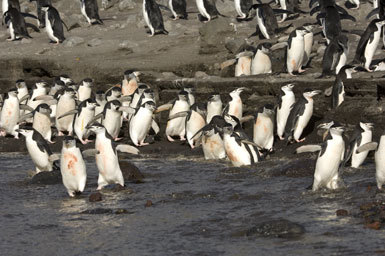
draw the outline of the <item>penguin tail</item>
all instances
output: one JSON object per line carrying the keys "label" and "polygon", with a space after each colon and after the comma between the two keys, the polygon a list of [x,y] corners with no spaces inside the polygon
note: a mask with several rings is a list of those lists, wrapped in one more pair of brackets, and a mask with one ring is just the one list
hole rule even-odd
{"label": "penguin tail", "polygon": [[313,184],[310,184],[307,188],[306,186],[306,190],[312,190]]}
{"label": "penguin tail", "polygon": [[248,39],[252,37],[259,35],[257,34],[259,33],[255,32],[249,36]]}

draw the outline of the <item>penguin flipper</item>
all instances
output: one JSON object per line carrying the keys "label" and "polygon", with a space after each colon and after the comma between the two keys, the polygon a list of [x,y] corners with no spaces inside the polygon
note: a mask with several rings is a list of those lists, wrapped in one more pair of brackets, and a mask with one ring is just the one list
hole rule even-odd
{"label": "penguin flipper", "polygon": [[341,19],[346,19],[350,20],[354,22],[356,22],[356,19],[352,16],[348,14],[340,14],[340,19],[343,20]]}
{"label": "penguin flipper", "polygon": [[39,95],[41,96],[37,96],[32,100],[36,101],[34,100],[40,100],[45,101],[54,99],[55,98],[51,95]]}
{"label": "penguin flipper", "polygon": [[99,114],[92,118],[88,123],[86,127],[86,129],[88,129],[98,120],[104,116],[104,113],[103,112]]}
{"label": "penguin flipper", "polygon": [[152,121],[151,127],[156,135],[157,134],[158,134],[160,130],[159,126],[153,118]]}
{"label": "penguin flipper", "polygon": [[312,9],[311,8],[310,15],[311,16],[315,13],[320,11],[321,9],[321,8],[319,5],[317,6]]}
{"label": "penguin flipper", "polygon": [[257,147],[259,146],[255,143],[248,140],[246,140],[242,139],[241,142],[245,144],[251,145],[255,147]]}
{"label": "penguin flipper", "polygon": [[166,104],[159,106],[154,112],[155,114],[158,113],[169,110],[173,107],[173,104]]}
{"label": "penguin flipper", "polygon": [[100,153],[100,151],[96,149],[89,149],[82,151],[82,155],[85,157],[90,157],[95,156],[95,155]]}
{"label": "penguin flipper", "polygon": [[30,23],[26,23],[26,27],[30,27],[31,28],[36,32],[40,32],[39,28],[38,28],[34,25]]}
{"label": "penguin flipper", "polygon": [[255,117],[252,115],[246,115],[248,116],[243,116],[240,121],[242,123],[247,122],[254,119]]}
{"label": "penguin flipper", "polygon": [[274,14],[293,14],[293,12],[289,11],[290,10],[278,9],[273,9]]}
{"label": "penguin flipper", "polygon": [[134,114],[136,113],[136,109],[128,106],[121,106],[120,108],[119,106],[119,111],[123,111],[130,114]]}
{"label": "penguin flipper", "polygon": [[369,142],[357,148],[356,153],[360,153],[365,151],[369,151],[376,150],[378,146],[378,143],[376,142]]}
{"label": "penguin flipper", "polygon": [[139,154],[139,150],[136,148],[130,145],[125,144],[121,144],[116,146],[116,150],[121,152],[133,154]]}
{"label": "penguin flipper", "polygon": [[69,31],[69,29],[65,22],[62,20],[61,21],[61,22],[65,27],[67,31],[68,33]]}
{"label": "penguin flipper", "polygon": [[49,157],[49,161],[52,162],[56,161],[60,159],[60,153],[54,153],[56,154],[51,154]]}
{"label": "penguin flipper", "polygon": [[27,110],[32,112],[33,111],[35,110],[31,107],[25,104],[20,104],[22,105],[19,105],[20,110]]}
{"label": "penguin flipper", "polygon": [[381,9],[378,8],[376,8],[371,11],[369,13],[366,17],[366,21],[367,20],[372,16],[378,14],[379,14],[379,10]]}
{"label": "penguin flipper", "polygon": [[319,145],[306,145],[298,147],[295,151],[296,154],[308,152],[317,152],[321,150],[323,148]]}
{"label": "penguin flipper", "polygon": [[236,59],[230,59],[232,60],[228,60],[222,63],[221,64],[221,70],[222,70],[227,67],[230,66],[234,65],[237,61]]}
{"label": "penguin flipper", "polygon": [[38,20],[38,16],[37,18],[35,15],[27,13],[22,13],[20,14],[24,17],[28,17],[33,18],[37,20]]}
{"label": "penguin flipper", "polygon": [[77,114],[78,112],[78,110],[76,109],[69,111],[58,117],[57,119],[60,119],[67,116]]}
{"label": "penguin flipper", "polygon": [[33,116],[33,112],[30,112],[30,113],[23,115],[19,118],[18,123],[20,123],[24,121],[29,118],[32,118]]}
{"label": "penguin flipper", "polygon": [[190,111],[181,111],[183,112],[179,112],[169,117],[168,120],[169,121],[173,119],[181,117],[185,117],[190,113],[192,112]]}

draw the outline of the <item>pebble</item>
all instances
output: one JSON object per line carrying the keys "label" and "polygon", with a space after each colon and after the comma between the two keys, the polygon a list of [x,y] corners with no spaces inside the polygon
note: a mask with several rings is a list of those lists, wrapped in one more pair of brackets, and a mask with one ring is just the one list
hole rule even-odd
{"label": "pebble", "polygon": [[92,193],[89,197],[89,201],[92,202],[98,202],[103,200],[102,198],[102,194],[99,192],[94,192],[96,193]]}

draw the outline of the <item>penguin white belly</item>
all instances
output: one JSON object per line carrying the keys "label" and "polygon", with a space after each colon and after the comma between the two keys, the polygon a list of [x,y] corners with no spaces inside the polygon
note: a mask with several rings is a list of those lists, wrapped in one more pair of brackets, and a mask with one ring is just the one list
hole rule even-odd
{"label": "penguin white belly", "polygon": [[231,101],[230,100],[228,114],[237,117],[240,121],[243,115],[243,104],[240,97],[239,97],[237,98],[236,98]]}
{"label": "penguin white belly", "polygon": [[210,123],[211,119],[216,115],[222,115],[222,103],[208,103],[207,111],[207,115],[206,119],[207,123]]}
{"label": "penguin white belly", "polygon": [[317,190],[320,187],[325,186],[330,189],[335,189],[339,187],[337,187],[338,177],[338,171],[342,156],[344,152],[345,146],[344,142],[342,138],[334,139],[328,141],[327,147],[323,155],[317,159],[314,176],[313,191]]}
{"label": "penguin white belly", "polygon": [[338,94],[338,101],[337,108],[341,103],[342,105],[342,103],[344,100],[345,92],[343,84],[342,87],[341,93]]}
{"label": "penguin white belly", "polygon": [[277,122],[277,132],[278,136],[282,137],[284,133],[284,131],[287,121],[289,115],[291,110],[292,105],[295,103],[295,97],[293,93],[289,93],[291,94],[284,95],[282,98],[281,108],[277,108],[277,118],[276,116]]}
{"label": "penguin white belly", "polygon": [[107,131],[114,139],[117,138],[120,132],[121,126],[121,113],[117,111],[114,111],[108,110],[107,109],[105,118],[104,118],[102,123],[104,127],[105,127]]}
{"label": "penguin white belly", "polygon": [[80,86],[78,90],[78,97],[79,95],[78,99],[80,102],[88,99],[91,98],[92,90],[91,88],[84,86]]}
{"label": "penguin white belly", "polygon": [[366,69],[369,69],[375,52],[377,48],[380,38],[381,33],[381,29],[378,31],[374,32],[374,37],[372,42],[371,43],[368,41],[367,45],[366,45],[364,54],[365,58],[365,64],[364,64]]}
{"label": "penguin white belly", "polygon": [[299,69],[302,65],[303,58],[304,54],[304,42],[303,38],[299,38],[295,37],[294,39],[293,37],[291,44],[291,48],[287,50],[287,68],[289,73],[291,73],[299,70]]}
{"label": "penguin white belly", "polygon": [[193,139],[192,138],[198,131],[204,127],[206,123],[204,119],[201,115],[194,111],[192,111],[190,119],[186,122],[186,137],[191,148],[193,148],[200,145],[199,140],[201,132]]}
{"label": "penguin white belly", "polygon": [[51,128],[51,120],[49,116],[36,112],[33,119],[33,128],[41,134],[45,140],[50,141],[51,141],[51,137],[52,133]]}
{"label": "penguin white belly", "polygon": [[32,136],[26,138],[26,146],[30,156],[35,165],[36,169],[36,173],[38,173],[44,171],[52,171],[52,165],[50,161],[49,160],[49,156],[47,153],[40,151],[37,145],[36,141],[32,140]]}
{"label": "penguin white belly", "polygon": [[235,8],[236,11],[240,18],[246,18],[246,14],[243,13],[241,9],[240,2],[242,0],[234,0]]}
{"label": "penguin white belly", "polygon": [[382,136],[376,152],[375,153],[376,176],[376,180],[378,189],[381,189],[383,184],[385,183],[385,138]]}
{"label": "penguin white belly", "polygon": [[309,61],[310,59],[310,56],[313,44],[313,32],[312,34],[311,32],[304,35],[304,59],[302,63],[305,67]]}
{"label": "penguin white belly", "polygon": [[66,116],[62,118],[58,119],[60,116],[76,108],[76,104],[74,100],[72,99],[68,99],[62,98],[65,96],[62,96],[59,100],[58,105],[57,103],[56,118],[56,127],[60,132],[67,131],[71,133],[72,133],[73,129],[72,124],[73,124],[74,114],[72,115]]}
{"label": "penguin white belly", "polygon": [[345,65],[347,61],[348,50],[344,50],[344,51],[341,55],[338,63],[336,67],[336,74],[338,74],[340,70],[344,65],[345,67]]}
{"label": "penguin white belly", "polygon": [[8,0],[2,0],[2,12],[3,14],[8,11],[9,5],[8,4]]}
{"label": "penguin white belly", "polygon": [[16,97],[13,99],[10,98],[4,101],[4,105],[3,105],[0,116],[0,128],[4,129],[7,134],[15,134],[15,129],[19,129],[17,124],[19,119],[20,112],[18,100]]}
{"label": "penguin white belly", "polygon": [[205,0],[196,0],[196,3],[199,11],[201,15],[208,19],[209,21],[211,18],[207,11],[206,10],[205,6],[204,8],[204,3],[203,1]]}
{"label": "penguin white belly", "polygon": [[224,137],[224,144],[226,152],[227,155],[229,159],[235,167],[239,167],[245,165],[251,165],[251,157],[244,144],[239,145],[233,137],[229,137],[231,136],[227,134]]}
{"label": "penguin white belly", "polygon": [[152,121],[152,112],[147,109],[143,108],[140,108],[136,114],[131,118],[129,128],[129,134],[131,139],[133,143],[137,146],[141,145],[144,141],[151,127]]}
{"label": "penguin white belly", "polygon": [[145,21],[151,32],[151,35],[154,35],[154,28],[151,23],[146,8],[146,0],[143,0],[143,16]]}
{"label": "penguin white belly", "polygon": [[[184,136],[185,134],[185,123],[186,117],[179,117],[171,120],[167,122],[166,131],[166,135],[169,136]],[[171,116],[177,113],[185,111],[188,111],[190,107],[188,103],[186,102],[177,101],[174,106],[171,110],[169,116]]]}
{"label": "penguin white belly", "polygon": [[[352,155],[351,163],[351,167],[356,168],[357,168],[363,163],[367,156],[369,152],[370,151],[365,151],[360,153],[356,153],[357,147],[357,143],[355,143]],[[372,141],[372,132],[367,131],[362,133],[362,137],[361,141],[360,146]]]}
{"label": "penguin white belly", "polygon": [[202,138],[202,147],[204,155],[206,160],[211,159],[222,159],[226,157],[226,152],[225,150],[223,141],[219,134],[215,134],[209,137],[206,137]]}
{"label": "penguin white belly", "polygon": [[13,24],[11,21],[9,24],[9,31],[11,38],[11,40],[13,40],[17,39],[15,33],[14,29]]}
{"label": "penguin white belly", "polygon": [[[280,4],[282,10],[287,10],[286,1],[287,0],[279,0],[279,4]],[[282,22],[286,20],[287,16],[287,14],[285,13],[283,14],[282,15],[282,19],[278,22]]]}
{"label": "penguin white belly", "polygon": [[88,138],[89,134],[88,128],[87,130],[86,127],[91,120],[92,120],[95,115],[95,111],[90,109],[84,108],[83,108],[80,114],[80,115],[75,118],[74,127],[74,131],[78,138],[82,141]]}
{"label": "penguin white belly", "polygon": [[267,31],[266,25],[265,25],[263,20],[259,13],[258,9],[257,11],[257,23],[261,32],[266,39],[270,39],[270,36]]}
{"label": "penguin white belly", "polygon": [[254,125],[253,134],[253,140],[255,144],[257,144],[259,149],[266,149],[271,150],[273,146],[274,140],[274,125],[271,119],[261,114],[259,114],[257,119]]}
{"label": "penguin white belly", "polygon": [[55,118],[56,116],[56,111],[57,105],[55,104],[51,105],[50,106],[51,112],[50,116],[51,118]]}
{"label": "penguin white belly", "polygon": [[54,32],[52,26],[52,25],[48,18],[48,13],[46,13],[46,17],[45,21],[46,25],[45,29],[49,38],[53,41],[58,42],[59,42],[59,40],[55,35],[54,37]]}
{"label": "penguin white belly", "polygon": [[302,135],[303,130],[304,130],[312,116],[313,112],[313,104],[312,100],[309,101],[312,101],[306,104],[305,105],[305,110],[302,116],[299,116],[294,132],[294,138],[295,140],[299,140],[301,135]]}
{"label": "penguin white belly", "polygon": [[258,51],[252,61],[251,68],[251,75],[255,75],[262,74],[271,73],[272,71],[272,66],[271,61],[268,55],[265,54],[260,51]]}
{"label": "penguin white belly", "polygon": [[98,168],[99,172],[98,185],[98,189],[100,189],[106,185],[115,183],[124,186],[124,181],[123,176],[121,171],[116,153],[111,146],[111,141],[107,139],[102,140],[97,138],[95,143],[95,147],[99,152],[99,154],[96,154],[96,164]]}
{"label": "penguin white belly", "polygon": [[125,95],[130,95],[134,94],[135,91],[138,87],[138,85],[136,81],[134,80],[130,80],[128,83],[127,80],[123,80],[122,91],[122,95],[127,96]]}
{"label": "penguin white belly", "polygon": [[83,192],[86,184],[87,175],[86,172],[86,166],[79,148],[70,148],[72,149],[63,148],[61,153],[60,166],[62,177],[62,181],[68,192],[69,196],[74,196],[74,192]]}
{"label": "penguin white belly", "polygon": [[238,58],[237,63],[235,67],[235,76],[238,77],[243,75],[247,76],[251,74],[251,58],[247,56],[243,56],[243,57]]}

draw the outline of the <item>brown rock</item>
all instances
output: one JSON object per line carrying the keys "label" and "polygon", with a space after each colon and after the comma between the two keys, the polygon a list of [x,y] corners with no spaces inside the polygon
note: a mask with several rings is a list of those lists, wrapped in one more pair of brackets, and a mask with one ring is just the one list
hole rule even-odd
{"label": "brown rock", "polygon": [[336,215],[339,216],[348,216],[349,214],[347,210],[343,209],[340,209],[336,211]]}
{"label": "brown rock", "polygon": [[366,224],[366,227],[371,229],[378,230],[382,227],[381,226],[380,222],[376,221],[375,222],[369,223]]}
{"label": "brown rock", "polygon": [[102,201],[102,194],[99,192],[94,192],[96,193],[92,193],[89,197],[89,201],[91,202],[95,202]]}
{"label": "brown rock", "polygon": [[145,206],[146,207],[151,207],[153,204],[151,200],[147,200]]}

